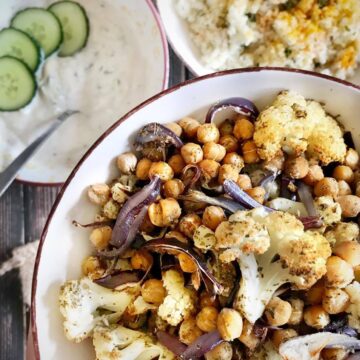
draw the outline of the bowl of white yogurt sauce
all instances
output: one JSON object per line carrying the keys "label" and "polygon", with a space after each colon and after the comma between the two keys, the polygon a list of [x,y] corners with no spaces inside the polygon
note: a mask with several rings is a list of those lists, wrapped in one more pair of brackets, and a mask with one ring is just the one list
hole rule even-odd
{"label": "bowl of white yogurt sauce", "polygon": [[[47,185],[63,183],[72,169],[89,147],[108,127],[133,107],[153,95],[167,88],[169,68],[168,48],[163,29],[156,11],[151,1],[113,0],[77,0],[84,8],[89,19],[90,32],[86,47],[73,56],[61,58],[54,53],[41,65],[36,74],[39,89],[32,102],[22,109],[14,112],[0,112],[0,172],[58,115],[69,108],[80,111],[58,129],[20,173],[18,179],[24,182]],[[55,1],[47,0],[12,0],[0,2],[0,29],[8,27],[11,19],[18,11],[30,7],[47,7]]]}

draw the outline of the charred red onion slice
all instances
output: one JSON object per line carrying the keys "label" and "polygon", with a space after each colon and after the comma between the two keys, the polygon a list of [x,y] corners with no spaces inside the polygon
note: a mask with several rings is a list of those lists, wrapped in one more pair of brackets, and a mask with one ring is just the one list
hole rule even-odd
{"label": "charred red onion slice", "polygon": [[247,209],[251,209],[259,207],[263,207],[266,211],[270,212],[274,211],[274,210],[268,207],[262,205],[258,202],[255,200],[238,186],[234,181],[226,179],[223,184],[224,191],[229,195],[236,201],[238,202]]}
{"label": "charred red onion slice", "polygon": [[114,225],[114,221],[112,220],[108,220],[93,222],[94,223],[82,224],[80,223],[73,219],[72,224],[77,227],[88,228],[98,228],[104,226],[112,226]]}
{"label": "charred red onion slice", "polygon": [[121,254],[121,251],[125,251],[131,244],[134,239],[138,229],[142,222],[142,221],[146,214],[147,206],[154,202],[160,193],[161,181],[159,177],[154,177],[148,185],[128,199],[128,200],[121,209],[118,216],[112,233],[112,237],[110,243],[120,251],[117,255]]}
{"label": "charred red onion slice", "polygon": [[166,145],[173,144],[176,148],[180,148],[184,145],[181,139],[172,131],[166,127],[158,123],[151,123],[144,126],[138,133],[135,140],[135,145],[137,150],[141,150],[145,144],[152,142]]}
{"label": "charred red onion slice", "polygon": [[157,331],[156,336],[160,343],[167,348],[177,356],[181,357],[181,356],[187,349],[187,345],[183,344],[177,337],[169,334],[164,331]]}
{"label": "charred red onion slice", "polygon": [[288,187],[290,183],[294,183],[294,181],[288,177],[284,175],[281,176],[280,196],[281,197],[294,201],[296,201],[296,197],[295,193],[291,192]]}
{"label": "charred red onion slice", "polygon": [[299,220],[303,223],[304,227],[305,230],[314,228],[318,228],[322,227],[323,223],[321,219],[317,216],[310,216],[306,217],[299,217]]}
{"label": "charred red onion slice", "polygon": [[223,341],[218,330],[216,330],[205,334],[197,338],[194,342],[189,345],[185,351],[181,354],[181,359],[188,360],[200,358],[210,351],[216,346],[223,342]]}
{"label": "charred red onion slice", "polygon": [[209,110],[206,116],[205,123],[211,123],[218,112],[225,109],[229,108],[237,113],[245,115],[249,117],[250,119],[254,120],[259,116],[259,111],[255,105],[249,100],[244,98],[238,97],[230,98],[221,101],[213,105]]}
{"label": "charred red onion slice", "polygon": [[218,282],[207,267],[203,260],[201,259],[200,255],[195,252],[188,244],[183,243],[176,239],[169,238],[169,239],[162,238],[162,239],[151,240],[144,244],[142,248],[159,252],[164,251],[175,251],[183,253],[189,256],[195,263],[200,271],[202,279],[208,292],[211,294],[219,294],[223,291],[222,285],[218,283]]}
{"label": "charred red onion slice", "polygon": [[207,196],[207,195],[200,191],[194,190],[189,190],[187,194],[179,196],[179,199],[191,202],[196,202],[205,203],[221,207],[227,210],[232,213],[233,213],[239,210],[245,210],[245,208],[234,200],[223,197],[213,197]]}
{"label": "charred red onion slice", "polygon": [[[191,164],[187,164],[182,171],[182,176],[181,178],[185,186],[185,192],[189,189],[193,187],[201,177],[201,170],[197,165]],[[194,170],[194,175],[190,176],[188,174],[189,170]]]}
{"label": "charred red onion slice", "polygon": [[106,288],[113,289],[117,288],[119,286],[130,283],[135,283],[139,282],[142,278],[142,274],[138,271],[123,271],[123,272],[113,275],[108,275],[102,278],[101,278],[94,280],[95,283],[102,286]]}
{"label": "charred red onion slice", "polygon": [[313,198],[310,187],[304,183],[300,181],[297,187],[297,190],[300,200],[305,206],[309,216],[318,216],[315,206]]}
{"label": "charred red onion slice", "polygon": [[[256,201],[252,198],[237,185],[234,181],[230,180],[225,180],[223,185],[225,192],[231,196],[235,200],[239,202],[247,209],[251,209],[259,207],[263,207],[269,213],[275,210],[268,207],[262,205]],[[323,224],[322,220],[317,216],[309,216],[305,217],[299,217],[299,220],[303,223],[305,230],[313,228],[320,228]]]}
{"label": "charred red onion slice", "polygon": [[358,352],[353,354],[351,354],[348,358],[347,356],[346,360],[360,360],[360,352]]}

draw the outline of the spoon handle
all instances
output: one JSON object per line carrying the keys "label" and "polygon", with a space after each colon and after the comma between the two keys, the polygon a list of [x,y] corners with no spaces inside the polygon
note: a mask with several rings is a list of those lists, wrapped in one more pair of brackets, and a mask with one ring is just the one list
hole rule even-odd
{"label": "spoon handle", "polygon": [[36,139],[16,157],[4,171],[0,173],[0,197],[4,194],[7,189],[15,179],[20,170],[25,164],[34,154],[38,149],[43,142],[56,130],[66,119],[79,111],[66,111],[56,118],[54,122]]}

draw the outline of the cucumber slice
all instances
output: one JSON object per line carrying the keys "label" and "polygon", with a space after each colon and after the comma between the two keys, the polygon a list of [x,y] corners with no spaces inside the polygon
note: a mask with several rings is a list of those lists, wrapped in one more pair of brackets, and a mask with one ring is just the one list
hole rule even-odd
{"label": "cucumber slice", "polygon": [[38,42],[44,51],[46,58],[59,48],[63,38],[61,24],[54,14],[44,9],[38,8],[28,8],[16,13],[11,22],[11,27],[24,31]]}
{"label": "cucumber slice", "polygon": [[28,35],[22,31],[16,29],[10,28],[6,28],[0,31],[0,57],[6,56],[6,55],[14,57],[22,61],[27,64],[32,71],[36,71],[36,70],[41,62],[42,57],[40,48],[34,40]]}
{"label": "cucumber slice", "polygon": [[53,4],[47,9],[56,15],[59,20],[63,29],[64,39],[63,43],[60,48],[59,55],[64,57],[73,55],[74,54],[86,46],[89,33],[89,23],[88,18],[84,9],[80,4],[72,1],[61,1]]}
{"label": "cucumber slice", "polygon": [[34,75],[25,63],[20,60],[10,56],[5,56],[0,59],[0,111],[15,111],[20,109],[27,105],[32,100],[35,95],[37,87]]}

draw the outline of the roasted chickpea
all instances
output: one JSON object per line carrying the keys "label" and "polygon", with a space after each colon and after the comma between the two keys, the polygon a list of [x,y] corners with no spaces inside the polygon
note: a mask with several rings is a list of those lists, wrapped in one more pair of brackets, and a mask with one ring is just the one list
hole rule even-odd
{"label": "roasted chickpea", "polygon": [[148,180],[149,178],[149,171],[151,167],[152,163],[152,161],[146,158],[141,158],[137,164],[136,171],[136,177],[141,180]]}
{"label": "roasted chickpea", "polygon": [[205,354],[205,360],[231,360],[233,357],[233,350],[231,344],[228,342],[222,342],[211,350]]}
{"label": "roasted chickpea", "polygon": [[173,231],[170,231],[165,234],[165,238],[169,238],[169,239],[173,238],[179,241],[187,244],[188,242],[188,240],[185,235],[184,235],[180,232],[175,230],[171,230]]}
{"label": "roasted chickpea", "polygon": [[281,299],[278,297],[273,297],[267,305],[265,311],[265,315],[269,324],[273,326],[281,326],[287,323],[290,318],[292,312],[292,308],[290,303]]}
{"label": "roasted chickpea", "polygon": [[153,261],[153,259],[151,254],[145,250],[141,249],[136,251],[135,252],[131,258],[131,266],[136,270],[140,270],[144,271],[148,270],[151,265],[152,267]]}
{"label": "roasted chickpea", "polygon": [[300,324],[303,319],[303,315],[304,301],[298,298],[293,298],[289,300],[292,309],[290,319],[289,317],[288,324],[291,325],[296,325]]}
{"label": "roasted chickpea", "polygon": [[309,165],[307,160],[303,157],[297,157],[295,158],[291,158],[286,160],[284,166],[285,174],[294,179],[300,179],[304,178],[307,174],[309,170]]}
{"label": "roasted chickpea", "polygon": [[326,265],[327,271],[325,277],[326,281],[326,285],[330,287],[343,288],[350,284],[354,277],[354,272],[352,266],[344,260],[337,256],[332,256],[327,259]]}
{"label": "roasted chickpea", "polygon": [[168,161],[168,165],[170,165],[173,170],[174,174],[177,175],[181,174],[183,169],[186,165],[185,161],[184,160],[180,154],[176,154],[172,156],[171,156],[169,160]]}
{"label": "roasted chickpea", "polygon": [[285,158],[283,153],[281,152],[280,154],[273,158],[274,159],[264,161],[263,166],[264,169],[269,171],[276,172],[280,171],[284,169]]}
{"label": "roasted chickpea", "polygon": [[360,265],[360,244],[356,241],[344,241],[335,245],[333,252],[336,255],[340,257],[348,263],[353,267]]}
{"label": "roasted chickpea", "polygon": [[232,135],[234,126],[231,120],[227,119],[221,123],[219,127],[219,129],[221,136],[228,135]]}
{"label": "roasted chickpea", "polygon": [[321,352],[321,359],[326,360],[345,360],[347,359],[349,354],[349,350],[345,349],[337,348],[330,348],[328,349],[323,349]]}
{"label": "roasted chickpea", "polygon": [[342,216],[345,217],[356,217],[360,212],[360,199],[358,196],[354,195],[342,195],[337,198],[337,202],[340,204],[342,212]]}
{"label": "roasted chickpea", "polygon": [[218,225],[222,222],[226,220],[225,212],[224,211],[221,207],[217,206],[210,206],[206,207],[203,213],[202,220],[203,224],[209,228],[215,231]]}
{"label": "roasted chickpea", "polygon": [[157,203],[154,203],[149,206],[148,210],[148,214],[151,221],[155,226],[162,227],[168,226],[174,223],[174,221],[178,219],[181,215],[181,209],[179,204],[176,199],[170,198],[162,199]]}
{"label": "roasted chickpea", "polygon": [[169,123],[165,124],[165,127],[169,129],[176,135],[179,137],[181,137],[182,133],[182,127],[178,124],[174,122]]}
{"label": "roasted chickpea", "polygon": [[199,313],[197,314],[196,319],[196,324],[202,331],[206,332],[210,332],[216,329],[217,325],[218,310],[215,307],[209,306],[201,309]]}
{"label": "roasted chickpea", "polygon": [[337,197],[339,190],[338,184],[336,180],[334,178],[326,177],[316,183],[314,189],[314,193],[317,197],[324,196],[331,196],[335,198]]}
{"label": "roasted chickpea", "polygon": [[253,326],[248,320],[244,319],[243,322],[243,329],[241,335],[239,339],[245,346],[251,350],[255,350],[260,343],[261,340],[255,334],[253,330]]}
{"label": "roasted chickpea", "polygon": [[242,151],[243,157],[245,164],[252,164],[257,163],[261,160],[260,159],[257,152],[257,148],[255,142],[251,140],[249,140],[242,144]]}
{"label": "roasted chickpea", "polygon": [[148,214],[147,212],[142,223],[139,229],[141,232],[150,233],[155,229],[155,226],[152,224]]}
{"label": "roasted chickpea", "polygon": [[233,130],[233,134],[237,139],[242,141],[244,140],[248,140],[252,138],[254,133],[254,125],[248,118],[241,116],[240,116],[235,120],[235,125]]}
{"label": "roasted chickpea", "polygon": [[339,192],[338,193],[339,196],[347,195],[351,195],[352,193],[351,187],[350,186],[346,181],[342,180],[338,181]]}
{"label": "roasted chickpea", "polygon": [[194,164],[199,163],[202,159],[203,161],[203,152],[200,146],[200,145],[193,143],[186,143],[181,149],[181,154],[186,164]]}
{"label": "roasted chickpea", "polygon": [[313,305],[321,304],[323,296],[325,289],[325,284],[324,279],[321,279],[313,285],[307,292],[305,296],[305,298],[306,304]]}
{"label": "roasted chickpea", "polygon": [[255,200],[261,204],[263,204],[265,200],[266,191],[263,187],[259,186],[245,190],[248,195],[249,195]]}
{"label": "roasted chickpea", "polygon": [[226,152],[236,152],[238,149],[238,142],[236,138],[232,135],[222,135],[219,140],[219,144],[223,146],[226,150]]}
{"label": "roasted chickpea", "polygon": [[359,282],[360,282],[360,265],[359,265],[354,268],[354,272],[355,280]]}
{"label": "roasted chickpea", "polygon": [[122,321],[126,327],[134,330],[142,328],[146,322],[147,318],[146,314],[134,315],[136,314],[131,314],[131,308],[129,307],[122,316]]}
{"label": "roasted chickpea", "polygon": [[324,174],[322,169],[320,165],[314,164],[315,165],[310,165],[308,171],[307,175],[303,178],[303,180],[306,184],[310,186],[314,186],[316,183],[324,178]]}
{"label": "roasted chickpea", "polygon": [[155,279],[150,279],[146,281],[142,284],[141,290],[141,294],[144,300],[149,303],[152,304],[160,305],[163,301],[166,295],[166,291],[161,280]]}
{"label": "roasted chickpea", "polygon": [[212,142],[208,142],[203,145],[203,150],[204,158],[206,159],[213,160],[218,162],[222,161],[225,155],[226,155],[226,151],[225,147],[219,144]]}
{"label": "roasted chickpea", "polygon": [[97,228],[93,229],[90,235],[90,240],[97,250],[104,250],[108,245],[111,239],[112,233],[112,228],[109,226],[104,226]]}
{"label": "roasted chickpea", "polygon": [[224,159],[223,160],[223,164],[230,164],[236,166],[239,170],[240,171],[244,166],[244,161],[242,157],[238,154],[235,152],[230,152],[232,153],[227,153]]}
{"label": "roasted chickpea", "polygon": [[180,219],[179,226],[179,230],[185,235],[190,238],[192,238],[196,230],[202,223],[201,218],[196,214],[188,214],[186,215]]}
{"label": "roasted chickpea", "polygon": [[223,308],[220,312],[217,318],[217,328],[223,340],[231,341],[241,336],[243,322],[240,313],[234,309],[227,308]]}
{"label": "roasted chickpea", "polygon": [[177,257],[182,271],[188,273],[193,273],[197,271],[197,267],[195,263],[187,254],[181,253],[177,256]]}
{"label": "roasted chickpea", "polygon": [[358,167],[359,161],[359,155],[357,151],[351,148],[347,150],[347,151],[345,159],[345,165],[349,166],[352,170],[354,170]]}
{"label": "roasted chickpea", "polygon": [[122,189],[120,185],[120,183],[115,183],[111,188],[111,192],[113,200],[114,200],[120,204],[122,204],[126,202],[128,198],[128,196]]}
{"label": "roasted chickpea", "polygon": [[174,175],[174,173],[171,167],[165,162],[160,161],[160,162],[153,162],[149,170],[149,177],[152,178],[156,176],[157,176],[163,181],[167,181],[172,179]]}
{"label": "roasted chickpea", "polygon": [[120,209],[120,204],[115,201],[111,199],[103,206],[103,214],[109,219],[115,220],[117,217],[119,213]]}
{"label": "roasted chickpea", "polygon": [[349,296],[344,290],[335,288],[326,288],[324,294],[323,300],[322,301],[322,305],[325,311],[331,315],[340,313],[345,311],[347,307],[349,304]]}
{"label": "roasted chickpea", "polygon": [[214,160],[204,159],[199,163],[199,167],[201,170],[204,177],[209,180],[217,177],[219,172],[220,164]]}
{"label": "roasted chickpea", "polygon": [[192,138],[196,136],[197,135],[197,131],[200,126],[200,123],[196,120],[192,118],[188,117],[185,117],[178,122],[178,123],[181,127],[186,135],[190,138]]}
{"label": "roasted chickpea", "polygon": [[349,166],[343,165],[339,165],[334,169],[333,174],[332,174],[335,179],[339,181],[339,180],[343,180],[347,182],[347,183],[351,183],[354,179],[354,175],[353,171]]}
{"label": "roasted chickpea", "polygon": [[357,182],[355,186],[355,195],[359,197],[360,197],[360,182]]}
{"label": "roasted chickpea", "polygon": [[173,179],[166,181],[163,186],[163,189],[165,197],[169,198],[173,198],[177,199],[179,195],[181,195],[184,191],[185,187],[183,183],[180,179]]}
{"label": "roasted chickpea", "polygon": [[197,130],[197,141],[203,144],[210,142],[214,142],[216,143],[218,142],[220,137],[220,133],[219,130],[215,124],[209,123],[211,124],[202,124]]}
{"label": "roasted chickpea", "polygon": [[110,197],[110,189],[108,185],[106,184],[93,184],[95,185],[91,185],[88,189],[88,197],[91,202],[97,205],[101,206],[106,204]]}
{"label": "roasted chickpea", "polygon": [[211,296],[205,291],[203,291],[200,295],[200,308],[203,308],[209,306],[217,308],[219,307],[219,302],[217,297],[215,296]]}
{"label": "roasted chickpea", "polygon": [[218,180],[220,184],[224,184],[223,183],[226,179],[228,180],[232,180],[236,182],[238,178],[239,174],[239,170],[236,166],[229,164],[225,164],[220,166]]}
{"label": "roasted chickpea", "polygon": [[117,159],[117,164],[118,168],[122,174],[126,174],[128,175],[134,172],[136,168],[137,163],[137,159],[136,155],[130,152],[128,152],[120,155]]}
{"label": "roasted chickpea", "polygon": [[243,190],[248,190],[252,188],[251,178],[246,174],[239,174],[236,182],[239,187]]}
{"label": "roasted chickpea", "polygon": [[197,338],[203,334],[203,332],[197,327],[195,318],[191,317],[189,318],[184,320],[181,324],[179,330],[179,338],[182,343],[189,345],[194,342]]}
{"label": "roasted chickpea", "polygon": [[315,305],[305,308],[304,313],[304,320],[307,325],[316,329],[319,330],[323,329],[324,327],[330,323],[330,317],[329,315],[324,309],[321,305]]}
{"label": "roasted chickpea", "polygon": [[92,279],[97,279],[103,276],[105,269],[102,268],[100,261],[96,256],[89,256],[83,261],[82,266],[82,271],[85,276],[87,276]]}
{"label": "roasted chickpea", "polygon": [[294,337],[298,336],[297,332],[293,329],[278,329],[280,330],[275,330],[272,335],[271,340],[275,348],[278,349],[281,344],[282,343]]}

